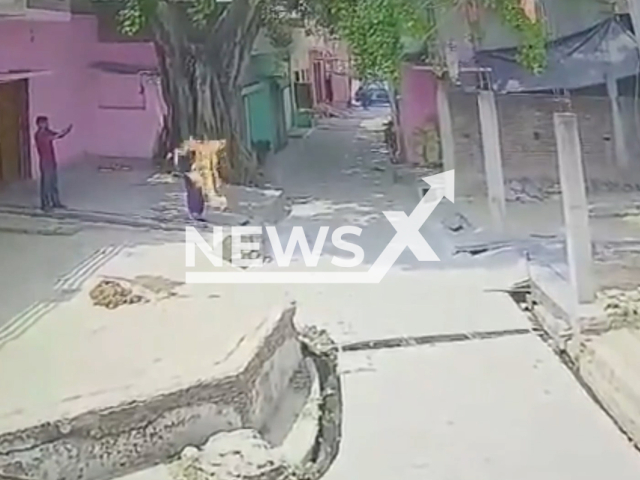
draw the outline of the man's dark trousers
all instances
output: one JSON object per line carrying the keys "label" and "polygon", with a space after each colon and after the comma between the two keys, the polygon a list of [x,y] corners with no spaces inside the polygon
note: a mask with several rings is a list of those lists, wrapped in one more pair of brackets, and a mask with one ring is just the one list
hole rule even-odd
{"label": "man's dark trousers", "polygon": [[59,197],[58,187],[57,168],[46,167],[41,169],[40,189],[41,209],[48,209],[60,206],[61,204]]}

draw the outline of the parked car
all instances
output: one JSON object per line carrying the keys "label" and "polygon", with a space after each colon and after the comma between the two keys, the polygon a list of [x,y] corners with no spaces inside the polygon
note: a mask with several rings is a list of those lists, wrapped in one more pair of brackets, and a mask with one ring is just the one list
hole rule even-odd
{"label": "parked car", "polygon": [[[366,91],[369,101],[369,105],[390,105],[390,98],[388,90],[386,86],[383,82],[373,82],[368,84],[363,85],[362,90]],[[358,91],[355,98],[356,103],[361,104],[362,102],[361,94],[361,90]]]}
{"label": "parked car", "polygon": [[378,88],[373,88],[369,90],[372,105],[387,105],[390,103],[390,99],[388,91],[386,89]]}

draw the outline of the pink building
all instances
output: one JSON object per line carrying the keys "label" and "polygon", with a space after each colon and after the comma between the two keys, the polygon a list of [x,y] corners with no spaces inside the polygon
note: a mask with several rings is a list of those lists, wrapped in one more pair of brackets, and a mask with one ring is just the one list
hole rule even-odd
{"label": "pink building", "polygon": [[404,64],[402,71],[399,107],[399,119],[403,150],[405,154],[405,161],[415,164],[423,163],[423,158],[420,151],[422,147],[421,143],[422,133],[426,128],[433,127],[438,128],[437,95],[437,80],[433,72],[410,64]]}
{"label": "pink building", "polygon": [[97,17],[90,15],[73,15],[62,21],[2,18],[0,24],[0,182],[38,177],[37,158],[33,145],[34,122],[37,115],[45,115],[49,117],[54,128],[60,129],[72,122],[74,126],[73,133],[57,144],[58,161],[61,166],[80,161],[88,155],[127,157],[150,157],[156,137],[161,125],[163,105],[156,73],[157,63],[154,47],[151,43],[104,43],[99,41]]}
{"label": "pink building", "polygon": [[306,93],[298,101],[298,108],[306,108],[312,105],[325,104],[330,104],[337,107],[345,107],[351,98],[352,82],[349,54],[344,44],[321,36],[307,35],[304,29],[297,29],[294,33],[293,49],[291,67],[294,81],[297,85],[296,90]]}
{"label": "pink building", "polygon": [[339,107],[346,107],[350,99],[351,83],[351,78],[349,74],[348,57],[336,48],[331,48],[319,49],[314,49],[309,52],[310,62],[312,69],[311,81],[313,88],[314,104],[324,103]]}

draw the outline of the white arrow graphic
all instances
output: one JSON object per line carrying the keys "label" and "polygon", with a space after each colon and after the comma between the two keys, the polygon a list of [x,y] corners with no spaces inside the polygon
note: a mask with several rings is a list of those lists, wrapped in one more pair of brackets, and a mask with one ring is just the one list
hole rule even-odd
{"label": "white arrow graphic", "polygon": [[409,248],[419,261],[430,262],[439,261],[438,257],[419,231],[423,225],[444,197],[454,202],[455,184],[454,169],[421,179],[431,187],[409,216],[400,211],[388,211],[383,213],[396,230],[396,234],[367,272],[267,272],[252,271],[228,272],[186,272],[186,282],[188,283],[281,284],[306,283],[332,284],[379,283],[392,267],[405,248]]}

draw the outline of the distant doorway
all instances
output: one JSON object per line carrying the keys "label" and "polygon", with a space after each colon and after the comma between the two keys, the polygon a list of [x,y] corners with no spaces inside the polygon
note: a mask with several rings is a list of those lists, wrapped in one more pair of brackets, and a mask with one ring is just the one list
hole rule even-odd
{"label": "distant doorway", "polygon": [[313,64],[313,80],[315,99],[315,103],[316,105],[324,103],[323,92],[323,79],[321,62],[316,60]]}
{"label": "distant doorway", "polygon": [[30,162],[28,100],[28,80],[19,80],[4,83],[0,83],[0,185],[31,177]]}

